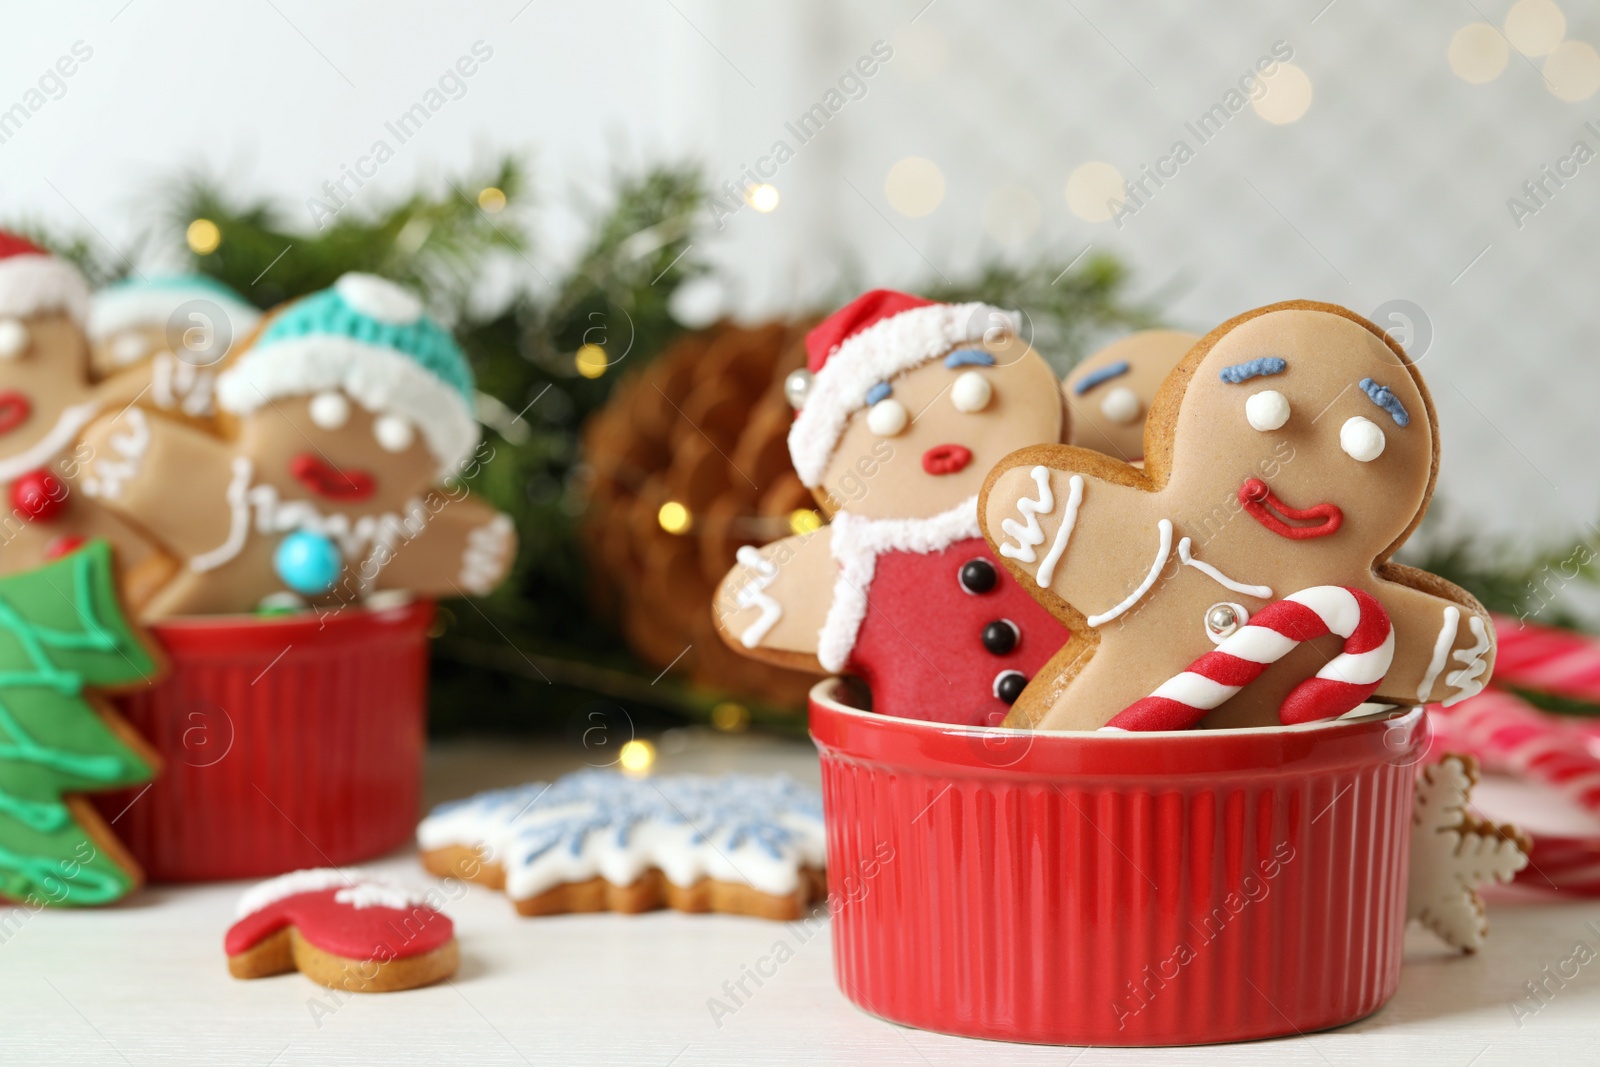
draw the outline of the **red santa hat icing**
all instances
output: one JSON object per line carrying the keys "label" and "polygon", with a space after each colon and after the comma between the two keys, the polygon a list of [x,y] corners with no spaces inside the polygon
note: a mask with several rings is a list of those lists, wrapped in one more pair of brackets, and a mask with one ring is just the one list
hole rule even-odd
{"label": "red santa hat icing", "polygon": [[64,310],[81,324],[86,318],[89,302],[89,288],[82,274],[68,261],[49,253],[22,237],[0,230],[0,319],[26,318],[51,310]]}
{"label": "red santa hat icing", "polygon": [[831,315],[806,336],[808,367],[814,378],[788,437],[791,458],[802,482],[811,489],[819,486],[829,459],[852,414],[867,406],[867,394],[874,386],[938,356],[963,342],[981,342],[986,331],[1001,325],[1015,332],[1015,315],[981,303],[941,304],[892,290],[872,290]]}

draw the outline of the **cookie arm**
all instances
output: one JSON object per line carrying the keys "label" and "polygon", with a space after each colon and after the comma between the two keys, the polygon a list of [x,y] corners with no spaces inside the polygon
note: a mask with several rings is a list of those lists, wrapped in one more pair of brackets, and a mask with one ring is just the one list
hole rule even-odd
{"label": "cookie arm", "polygon": [[1379,691],[1383,697],[1405,702],[1453,704],[1481,692],[1492,672],[1496,651],[1495,629],[1487,611],[1470,593],[1432,574],[1396,564],[1386,564],[1379,574],[1385,581],[1375,591],[1390,616],[1396,635],[1395,657]]}
{"label": "cookie arm", "polygon": [[[83,431],[71,477],[85,494],[149,535],[180,557],[191,558],[212,551],[230,532],[229,492],[238,474],[229,447],[209,435],[134,405],[97,419]],[[174,496],[172,478],[181,477],[181,498]]]}
{"label": "cookie arm", "polygon": [[401,589],[429,595],[486,595],[499,586],[509,572],[517,549],[517,534],[511,519],[476,496],[466,495],[454,500],[435,493],[423,506],[431,510],[437,508],[415,538],[396,547],[391,561],[378,572],[376,587],[382,589]]}
{"label": "cookie arm", "polygon": [[824,527],[809,534],[789,537],[758,549],[748,546],[739,550],[739,561],[719,585],[712,607],[716,629],[725,642],[742,654],[782,666],[824,674],[816,657],[820,633],[832,603],[837,567],[831,555],[831,527]]}

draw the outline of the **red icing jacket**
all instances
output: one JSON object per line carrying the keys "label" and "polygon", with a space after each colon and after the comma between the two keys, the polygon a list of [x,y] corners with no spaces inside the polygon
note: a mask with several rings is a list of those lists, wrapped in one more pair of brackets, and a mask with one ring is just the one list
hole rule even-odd
{"label": "red icing jacket", "polygon": [[1070,633],[997,563],[977,530],[975,499],[947,513],[922,520],[868,520],[842,513],[832,522],[832,553],[840,568],[832,604],[819,641],[819,659],[827,670],[846,670],[865,679],[873,694],[873,710],[883,714],[968,725],[998,725],[1028,680],[1067,642]]}
{"label": "red icing jacket", "polygon": [[426,954],[446,945],[454,935],[452,920],[425,905],[413,904],[403,909],[379,905],[360,907],[334,900],[344,887],[335,887],[296,894],[271,902],[242,918],[229,929],[224,943],[228,956],[238,956],[284,928],[294,925],[307,942],[320,949],[343,958],[361,960],[390,960]]}

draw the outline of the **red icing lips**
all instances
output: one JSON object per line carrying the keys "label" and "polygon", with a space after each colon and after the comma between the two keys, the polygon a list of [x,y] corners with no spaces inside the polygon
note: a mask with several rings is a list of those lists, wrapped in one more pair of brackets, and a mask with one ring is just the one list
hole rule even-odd
{"label": "red icing lips", "polygon": [[931,475],[941,475],[957,473],[969,465],[972,459],[972,452],[964,446],[953,444],[940,444],[929,449],[922,455],[922,466],[925,472]]}
{"label": "red icing lips", "polygon": [[359,470],[343,471],[313,454],[301,453],[290,462],[290,472],[297,481],[311,492],[329,499],[352,502],[364,500],[372,496],[377,488],[376,479],[368,472]]}
{"label": "red icing lips", "polygon": [[[1343,516],[1341,509],[1333,503],[1321,503],[1309,508],[1299,509],[1289,507],[1273,494],[1264,482],[1256,478],[1249,478],[1239,489],[1238,498],[1245,511],[1266,529],[1283,537],[1296,540],[1317,538],[1336,532],[1342,524]],[[1315,525],[1291,525],[1313,521]]]}
{"label": "red icing lips", "polygon": [[0,392],[0,436],[8,433],[20,426],[30,417],[32,409],[30,400],[24,394],[14,391]]}

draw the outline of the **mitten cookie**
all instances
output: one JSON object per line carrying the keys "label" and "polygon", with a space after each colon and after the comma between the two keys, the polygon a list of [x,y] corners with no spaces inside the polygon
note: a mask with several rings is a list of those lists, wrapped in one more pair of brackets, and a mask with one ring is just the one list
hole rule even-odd
{"label": "mitten cookie", "polygon": [[[0,491],[5,511],[0,574],[25,571],[64,554],[91,538],[104,538],[115,546],[124,588],[136,608],[171,574],[175,565],[127,523],[78,492],[76,482],[90,453],[78,444],[78,433],[102,411],[120,409],[125,402],[113,391],[91,385],[87,344],[81,325],[89,302],[87,283],[74,266],[11,234],[0,232]],[[142,419],[130,418],[127,431],[136,434]]]}
{"label": "mitten cookie", "polygon": [[104,694],[153,684],[162,669],[157,651],[127,620],[118,598],[109,545],[98,540],[34,570],[0,578],[0,898],[38,905],[84,906],[111,903],[137,888],[144,879],[141,870],[83,794],[137,785],[155,777],[161,763],[155,753],[103,700]]}
{"label": "mitten cookie", "polygon": [[227,286],[202,274],[128,278],[96,292],[91,299],[87,325],[92,373],[101,382],[115,378],[120,394],[145,405],[209,427],[216,413],[215,390],[218,367],[231,348],[244,341],[259,323],[260,312]]}
{"label": "mitten cookie", "polygon": [[976,494],[988,467],[1015,448],[1062,439],[1068,427],[1062,392],[1048,364],[1016,335],[1010,315],[982,304],[940,304],[881,289],[864,295],[826,320],[807,336],[808,370],[791,377],[789,394],[801,406],[788,439],[795,470],[834,518],[815,532],[738,552],[739,565],[722,581],[714,606],[719,633],[734,649],[778,665],[821,673],[850,672],[867,680],[877,712],[968,724],[998,723],[1030,677],[1066,641],[1067,631],[998,567],[977,526]]}
{"label": "mitten cookie", "polygon": [[825,841],[820,794],[786,778],[731,775],[718,778],[688,775],[634,780],[614,771],[575,773],[557,781],[486,793],[436,808],[418,827],[423,864],[436,875],[460,877],[506,891],[522,916],[611,910],[630,914],[668,907],[687,912],[723,912],[783,920],[797,919],[826,895]]}
{"label": "mitten cookie", "polygon": [[1130,335],[1087,357],[1071,371],[1063,383],[1072,417],[1068,444],[1091,449],[1136,465],[1142,463],[1145,420],[1158,389],[1175,366],[1200,338],[1193,334],[1170,330],[1145,330]]}
{"label": "mitten cookie", "polygon": [[1072,446],[1031,448],[1009,455],[988,475],[980,505],[986,535],[1011,572],[1072,630],[1075,639],[1024,692],[1008,722],[1050,729],[1174,729],[1196,724],[1250,726],[1340,715],[1368,700],[1405,704],[1460,700],[1483,688],[1493,659],[1493,631],[1485,611],[1470,595],[1437,577],[1392,563],[1389,558],[1419,522],[1433,490],[1439,439],[1432,401],[1414,365],[1377,327],[1342,307],[1292,301],[1249,312],[1217,328],[1191,350],[1161,388],[1147,420],[1144,469]]}
{"label": "mitten cookie", "polygon": [[427,895],[386,883],[352,870],[316,869],[287,874],[255,886],[240,899],[237,920],[224,938],[230,973],[238,979],[254,979],[298,971],[319,984],[352,992],[392,992],[425,986],[451,977],[459,966],[459,950],[452,921],[431,905]]}
{"label": "mitten cookie", "polygon": [[380,589],[446,596],[489,593],[507,573],[516,544],[511,520],[465,492],[460,482],[480,463],[472,371],[453,340],[409,291],[373,276],[349,274],[332,288],[299,300],[273,315],[249,347],[231,357],[217,381],[217,405],[230,417],[231,433],[222,438],[136,408],[92,424],[83,437],[95,455],[86,466],[85,489],[172,549],[185,565],[147,608],[148,615],[229,613],[267,608],[356,604]]}

